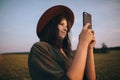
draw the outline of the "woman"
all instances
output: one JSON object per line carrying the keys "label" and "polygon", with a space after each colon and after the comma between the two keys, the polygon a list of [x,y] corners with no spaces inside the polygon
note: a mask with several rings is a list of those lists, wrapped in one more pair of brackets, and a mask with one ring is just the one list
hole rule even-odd
{"label": "woman", "polygon": [[29,55],[28,62],[29,70],[32,80],[84,80],[82,79],[89,80],[94,80],[96,79],[94,63],[93,48],[95,45],[95,39],[93,30],[87,28],[91,25],[89,23],[84,26],[79,36],[79,40],[77,48],[75,53],[72,52],[71,47],[71,42],[70,42],[68,34],[72,26],[74,21],[74,17],[73,13],[68,7],[60,5],[57,5],[47,10],[41,17],[38,23],[37,28],[37,34],[40,40],[40,42],[35,43],[32,47]]}

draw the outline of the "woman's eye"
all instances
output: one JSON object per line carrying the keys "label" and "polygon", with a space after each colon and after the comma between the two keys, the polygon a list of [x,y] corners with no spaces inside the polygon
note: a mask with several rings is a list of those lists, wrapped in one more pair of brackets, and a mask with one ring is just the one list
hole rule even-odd
{"label": "woman's eye", "polygon": [[62,25],[65,25],[61,23],[60,25],[64,26]]}

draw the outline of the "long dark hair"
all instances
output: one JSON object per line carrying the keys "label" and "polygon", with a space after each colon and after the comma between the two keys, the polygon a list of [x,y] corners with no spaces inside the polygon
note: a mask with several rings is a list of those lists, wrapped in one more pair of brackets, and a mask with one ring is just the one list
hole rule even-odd
{"label": "long dark hair", "polygon": [[[67,56],[70,52],[71,54],[72,49],[71,51],[71,44],[68,33],[70,30],[70,25],[71,27],[69,20],[66,16],[60,15],[55,17],[50,21],[49,21],[38,35],[40,39],[40,41],[43,41],[48,43],[54,47],[60,49],[61,47],[66,54]],[[68,31],[64,39],[61,41],[58,36],[58,25],[62,19],[66,19],[67,21],[67,25]]]}

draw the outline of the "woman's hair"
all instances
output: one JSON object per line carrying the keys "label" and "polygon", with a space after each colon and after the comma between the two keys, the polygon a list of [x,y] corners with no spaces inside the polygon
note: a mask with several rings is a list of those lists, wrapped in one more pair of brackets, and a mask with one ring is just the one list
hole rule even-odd
{"label": "woman's hair", "polygon": [[[47,23],[43,29],[38,35],[40,39],[40,41],[43,41],[48,43],[54,47],[59,48],[57,49],[63,48],[63,49],[67,56],[72,50],[71,49],[71,44],[68,33],[70,31],[70,27],[71,25],[68,18],[67,17],[62,15],[63,16],[60,15],[55,17],[53,19]],[[66,35],[64,39],[61,41],[58,36],[58,25],[62,19],[66,19],[67,21],[67,26],[68,30]]]}

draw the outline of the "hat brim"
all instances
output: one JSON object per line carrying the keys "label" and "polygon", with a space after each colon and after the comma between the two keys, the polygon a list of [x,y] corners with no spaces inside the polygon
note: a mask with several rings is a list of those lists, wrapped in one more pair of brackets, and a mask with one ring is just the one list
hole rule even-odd
{"label": "hat brim", "polygon": [[72,11],[72,10],[65,6],[61,5],[56,5],[58,6],[54,6],[45,11],[44,13],[39,20],[37,25],[37,29],[36,32],[38,36],[40,32],[47,23],[54,17],[58,15],[63,15],[67,16],[69,20],[71,25],[70,28],[70,30],[74,22],[74,15]]}

